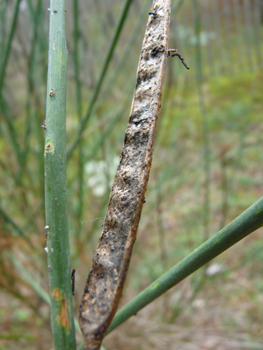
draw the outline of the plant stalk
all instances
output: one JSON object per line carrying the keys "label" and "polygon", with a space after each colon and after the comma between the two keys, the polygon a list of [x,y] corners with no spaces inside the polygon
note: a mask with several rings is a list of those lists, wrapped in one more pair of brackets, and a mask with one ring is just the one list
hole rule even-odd
{"label": "plant stalk", "polygon": [[45,250],[47,252],[48,260],[49,289],[51,309],[51,319],[54,347],[57,350],[71,350],[76,348],[75,341],[75,331],[73,313],[73,308],[69,251],[68,219],[67,208],[66,173],[66,95],[67,61],[68,56],[65,37],[65,0],[51,0],[50,7],[49,44],[48,67],[47,97],[46,104],[46,132],[44,157],[45,171],[45,207],[47,244]]}
{"label": "plant stalk", "polygon": [[263,196],[260,199],[224,228],[218,232],[176,265],[145,289],[119,311],[116,314],[106,334],[108,334],[117,327],[150,303],[197,270],[245,237],[262,226],[263,224]]}

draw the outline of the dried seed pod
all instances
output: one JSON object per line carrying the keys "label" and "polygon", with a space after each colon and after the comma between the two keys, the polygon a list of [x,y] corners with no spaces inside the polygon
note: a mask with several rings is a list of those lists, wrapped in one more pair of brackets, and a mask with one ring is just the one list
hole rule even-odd
{"label": "dried seed pod", "polygon": [[138,68],[136,86],[128,124],[125,135],[124,144],[121,154],[120,161],[115,177],[103,226],[102,231],[85,288],[80,307],[80,326],[85,339],[84,350],[95,350],[99,349],[104,335],[116,311],[123,287],[128,268],[140,218],[149,176],[154,145],[158,114],[160,108],[165,65],[167,57],[169,34],[170,11],[171,1],[154,0],[151,13],[158,15],[158,21],[153,21],[151,16],[148,21]]}

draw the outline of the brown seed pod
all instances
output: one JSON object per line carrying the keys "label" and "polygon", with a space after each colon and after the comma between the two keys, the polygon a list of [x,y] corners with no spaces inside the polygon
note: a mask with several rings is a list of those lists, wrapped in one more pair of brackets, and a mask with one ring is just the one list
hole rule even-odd
{"label": "brown seed pod", "polygon": [[84,349],[95,350],[99,349],[104,335],[116,311],[123,287],[129,264],[144,201],[152,159],[158,115],[161,104],[162,89],[168,45],[171,1],[154,0],[151,13],[158,16],[158,20],[153,21],[151,15],[148,21],[137,72],[137,81],[128,124],[125,134],[124,144],[111,192],[108,206],[101,234],[80,306],[80,327],[85,338]]}

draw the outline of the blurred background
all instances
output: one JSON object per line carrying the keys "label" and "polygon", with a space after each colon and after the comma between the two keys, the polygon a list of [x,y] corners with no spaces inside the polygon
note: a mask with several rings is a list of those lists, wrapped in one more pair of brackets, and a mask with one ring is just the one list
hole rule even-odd
{"label": "blurred background", "polygon": [[[170,36],[170,47],[178,49],[190,68],[188,72],[177,57],[167,59],[166,75],[151,173],[137,238],[121,304],[125,304],[156,279],[238,215],[262,196],[263,126],[262,120],[263,98],[262,44],[263,0],[173,0],[172,5]],[[45,239],[43,156],[45,131],[41,125],[45,118],[45,108],[48,48],[48,0],[0,0],[0,109],[1,115],[0,134],[0,350],[33,349],[52,349],[49,307],[45,301],[48,287]],[[78,132],[80,120],[86,116],[88,120],[83,131],[81,140],[68,160],[68,203],[72,268],[76,268],[76,294],[74,298],[75,316],[78,317],[78,308],[99,236],[113,179],[118,163],[129,115],[141,46],[151,4],[149,0],[133,0],[106,74],[102,72],[125,1],[115,0],[68,0],[66,16],[68,55],[67,116],[67,142],[70,147]],[[106,350],[163,349],[198,350],[263,349],[263,265],[263,249],[262,230],[258,230],[148,306],[108,336],[104,343]],[[93,95],[101,76],[103,80],[97,96]],[[88,112],[93,98],[93,109]],[[78,344],[83,338],[77,335]]]}

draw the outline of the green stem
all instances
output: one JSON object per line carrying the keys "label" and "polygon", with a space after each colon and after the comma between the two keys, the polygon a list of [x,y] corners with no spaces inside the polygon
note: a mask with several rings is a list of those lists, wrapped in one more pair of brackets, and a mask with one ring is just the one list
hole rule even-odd
{"label": "green stem", "polygon": [[67,68],[67,50],[65,36],[65,0],[51,0],[50,7],[49,44],[48,69],[47,95],[46,106],[46,131],[44,160],[45,166],[45,206],[47,245],[45,249],[47,253],[48,260],[49,289],[51,309],[51,321],[54,345],[55,350],[71,350],[76,348],[75,341],[75,332],[73,312],[73,307],[71,283],[71,274],[69,254],[69,246],[66,181],[66,90]]}
{"label": "green stem", "polygon": [[7,1],[0,3],[0,63],[2,63],[5,51],[5,31],[7,19]]}
{"label": "green stem", "polygon": [[224,228],[214,235],[198,248],[154,282],[132,300],[119,311],[116,314],[108,330],[107,334],[109,333],[154,300],[187,277],[214,258],[263,225],[263,196],[260,199]]}

